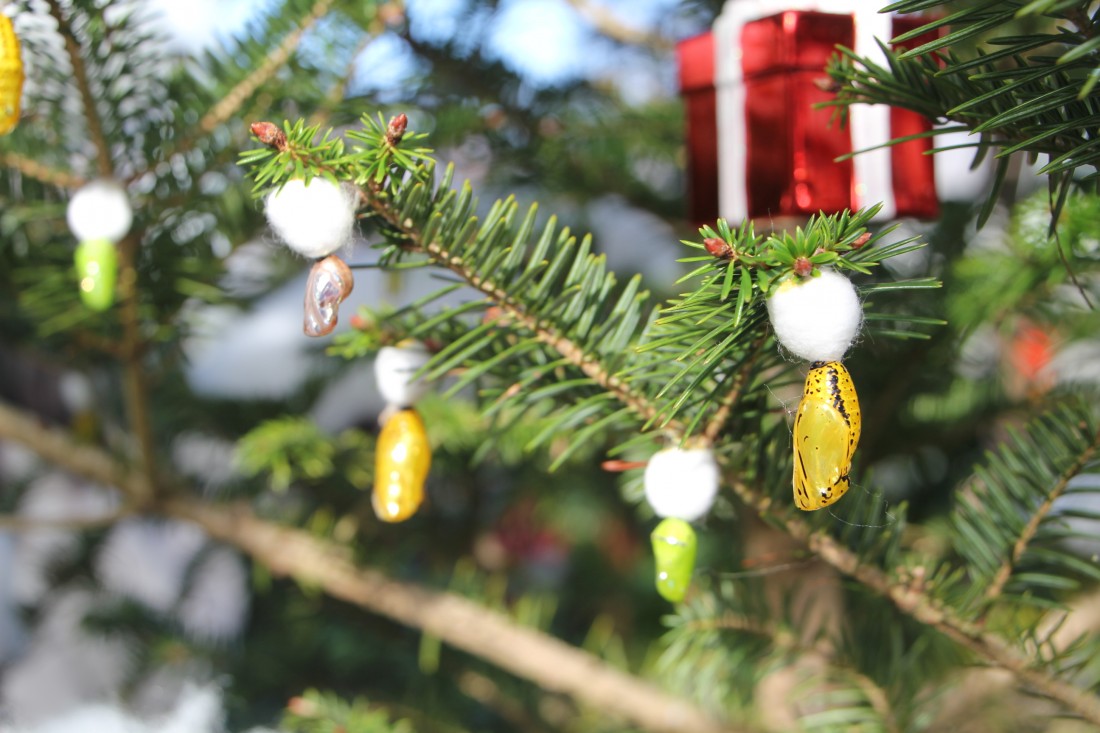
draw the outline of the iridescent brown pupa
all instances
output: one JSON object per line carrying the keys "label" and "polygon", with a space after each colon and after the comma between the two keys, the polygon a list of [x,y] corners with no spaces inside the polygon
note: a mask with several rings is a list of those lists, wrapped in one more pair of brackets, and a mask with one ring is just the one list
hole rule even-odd
{"label": "iridescent brown pupa", "polygon": [[351,270],[343,260],[336,256],[331,255],[314,263],[308,277],[304,302],[304,317],[303,330],[306,335],[316,337],[330,334],[337,324],[339,305],[346,299],[353,289],[353,278]]}

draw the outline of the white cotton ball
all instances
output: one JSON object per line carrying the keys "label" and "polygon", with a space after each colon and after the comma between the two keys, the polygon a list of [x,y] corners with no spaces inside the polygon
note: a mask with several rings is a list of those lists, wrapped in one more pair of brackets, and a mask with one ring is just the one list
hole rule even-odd
{"label": "white cotton ball", "polygon": [[291,180],[267,197],[265,212],[271,227],[289,248],[309,258],[320,258],[331,254],[350,241],[356,212],[357,196],[353,187],[339,185],[321,177],[314,177],[307,186],[303,179]]}
{"label": "white cotton ball", "polygon": [[767,301],[771,322],[780,343],[792,353],[811,362],[840,360],[855,339],[862,320],[862,307],[855,289],[849,279],[830,269],[821,269],[819,276],[801,280],[788,280]]}
{"label": "white cotton ball", "polygon": [[644,487],[646,499],[658,516],[678,518],[688,522],[696,520],[706,514],[714,503],[719,488],[719,468],[712,451],[708,448],[689,449],[669,448],[658,452],[649,459],[644,476]]}
{"label": "white cotton ball", "polygon": [[427,393],[429,386],[423,379],[412,379],[413,375],[428,362],[430,355],[427,348],[423,343],[413,340],[406,340],[395,346],[382,347],[377,355],[374,367],[377,386],[386,403],[402,407],[411,406]]}
{"label": "white cotton ball", "polygon": [[126,191],[119,183],[109,180],[96,180],[87,184],[76,192],[68,204],[67,213],[67,222],[76,239],[82,241],[105,239],[115,243],[119,242],[130,229],[133,217],[132,210]]}

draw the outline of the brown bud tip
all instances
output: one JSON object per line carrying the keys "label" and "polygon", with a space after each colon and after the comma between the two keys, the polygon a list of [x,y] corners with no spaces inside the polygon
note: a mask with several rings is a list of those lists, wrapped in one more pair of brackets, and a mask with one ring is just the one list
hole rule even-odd
{"label": "brown bud tip", "polygon": [[250,127],[251,132],[263,143],[281,152],[287,149],[287,139],[285,134],[274,123],[264,121],[252,123]]}
{"label": "brown bud tip", "polygon": [[370,324],[363,316],[357,313],[351,316],[349,320],[349,323],[352,328],[361,331],[366,331]]}
{"label": "brown bud tip", "polygon": [[403,113],[401,113],[392,118],[388,125],[386,137],[387,142],[391,145],[395,145],[400,143],[406,131],[408,122],[407,116]]}
{"label": "brown bud tip", "polygon": [[859,249],[865,245],[871,238],[871,232],[865,232],[859,236],[852,244],[852,249]]}
{"label": "brown bud tip", "polygon": [[601,468],[606,471],[611,472],[621,472],[646,467],[646,461],[630,461],[615,459],[606,460],[601,463]]}
{"label": "brown bud tip", "polygon": [[837,93],[840,89],[840,84],[829,77],[822,77],[813,81],[814,85],[821,91],[829,93]]}
{"label": "brown bud tip", "polygon": [[703,244],[707,251],[713,256],[717,258],[728,259],[732,254],[732,247],[721,238],[710,237],[703,240]]}
{"label": "brown bud tip", "polygon": [[303,697],[297,696],[290,699],[287,704],[287,710],[296,715],[307,718],[316,716],[319,711],[315,703]]}
{"label": "brown bud tip", "polygon": [[807,277],[813,272],[813,265],[807,257],[797,257],[793,264],[793,272],[800,277]]}

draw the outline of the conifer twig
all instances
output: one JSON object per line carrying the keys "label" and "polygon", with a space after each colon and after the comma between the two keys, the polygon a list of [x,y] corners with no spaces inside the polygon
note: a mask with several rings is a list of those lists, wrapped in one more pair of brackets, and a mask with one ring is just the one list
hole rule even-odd
{"label": "conifer twig", "polygon": [[17,170],[23,175],[43,183],[63,188],[72,189],[78,188],[86,183],[85,179],[70,172],[51,168],[29,157],[13,152],[2,152],[0,156],[0,165]]}
{"label": "conifer twig", "polygon": [[[503,615],[457,595],[391,579],[379,571],[357,567],[339,545],[315,537],[302,530],[281,526],[257,517],[246,504],[228,506],[191,498],[163,498],[161,502],[141,507],[198,524],[211,537],[233,545],[275,573],[321,588],[326,594],[438,637],[445,643],[486,660],[545,689],[570,695],[582,704],[623,719],[653,733],[731,733],[747,730],[719,724],[688,702],[609,665],[592,655],[534,629],[522,627]],[[130,498],[140,500],[152,494],[142,473],[130,471],[99,449],[80,445],[64,430],[43,427],[33,417],[0,402],[0,438],[21,443],[46,460],[81,476],[121,490]]]}
{"label": "conifer twig", "polygon": [[1038,531],[1041,524],[1051,511],[1056,500],[1063,495],[1071,480],[1077,475],[1092,461],[1100,447],[1100,430],[1071,465],[1064,471],[1057,482],[1050,490],[1045,500],[1037,507],[1017,539],[1010,554],[998,569],[985,593],[985,599],[991,603],[1000,596],[1011,576],[1012,572]]}
{"label": "conifer twig", "polygon": [[300,43],[305,34],[331,7],[333,0],[318,0],[295,28],[271,51],[260,65],[236,85],[204,115],[197,125],[203,134],[208,134],[227,121],[256,90],[271,79],[278,70],[287,63]]}
{"label": "conifer twig", "polygon": [[98,174],[102,177],[109,178],[113,176],[113,165],[110,155],[110,148],[103,131],[103,126],[96,107],[96,100],[91,88],[79,43],[60,5],[58,0],[49,0],[50,14],[56,21],[72,66],[73,77],[82,101],[88,133],[95,149]]}
{"label": "conifer twig", "polygon": [[937,603],[919,588],[893,580],[882,570],[861,562],[857,555],[823,532],[813,531],[804,521],[771,511],[771,501],[735,477],[727,477],[727,481],[739,498],[763,516],[768,517],[781,526],[784,531],[838,571],[858,581],[871,591],[891,601],[900,610],[923,624],[934,628],[981,658],[1014,674],[1018,680],[1062,704],[1096,725],[1100,725],[1100,699],[1064,680],[1052,672],[1035,666],[1033,661],[1023,656],[1000,637],[982,630],[957,616],[952,610]]}
{"label": "conifer twig", "polygon": [[[452,254],[438,242],[425,242],[418,228],[401,219],[383,200],[362,190],[360,194],[363,201],[390,226],[400,231],[407,238],[409,246],[430,256],[439,264],[447,268],[495,302],[514,322],[533,333],[539,341],[555,350],[597,384],[616,398],[645,422],[658,422],[661,416],[657,409],[616,375],[608,372],[600,361],[589,354],[577,343],[560,333],[550,324],[543,322],[528,312],[495,283],[469,268],[460,258]],[[661,425],[674,431],[682,428],[678,422],[670,421]]]}
{"label": "conifer twig", "polygon": [[645,46],[662,53],[671,50],[674,45],[664,37],[628,26],[624,23],[612,12],[587,0],[567,0],[568,4],[590,23],[597,32],[615,41],[628,45]]}
{"label": "conifer twig", "polygon": [[764,330],[753,342],[750,346],[747,358],[733,378],[731,388],[719,402],[717,410],[707,423],[703,432],[704,438],[710,443],[714,443],[731,415],[733,407],[741,395],[748,381],[751,368],[759,352],[760,347],[766,339],[768,332]]}

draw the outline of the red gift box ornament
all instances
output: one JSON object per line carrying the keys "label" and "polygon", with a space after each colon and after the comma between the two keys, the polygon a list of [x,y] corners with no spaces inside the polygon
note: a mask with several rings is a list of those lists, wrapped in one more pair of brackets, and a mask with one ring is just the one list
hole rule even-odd
{"label": "red gift box ornament", "polygon": [[730,220],[796,218],[883,203],[878,219],[937,216],[938,210],[930,137],[875,149],[838,162],[839,156],[881,145],[894,138],[931,130],[931,122],[913,112],[881,105],[852,104],[847,125],[834,118],[834,107],[814,108],[834,96],[820,82],[829,80],[823,69],[840,44],[864,57],[881,58],[876,38],[888,40],[925,22],[921,17],[879,14],[880,0],[810,0],[779,2],[772,0],[732,0],[726,3],[711,32],[679,43],[680,81],[686,107],[692,219],[702,224],[721,216]]}

